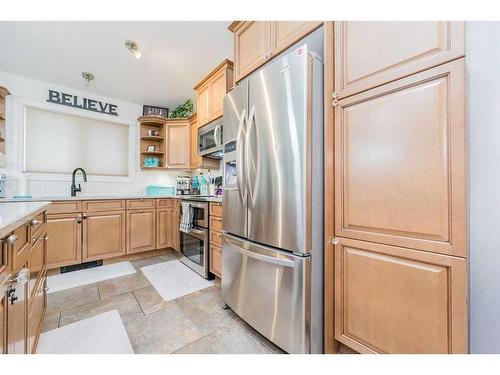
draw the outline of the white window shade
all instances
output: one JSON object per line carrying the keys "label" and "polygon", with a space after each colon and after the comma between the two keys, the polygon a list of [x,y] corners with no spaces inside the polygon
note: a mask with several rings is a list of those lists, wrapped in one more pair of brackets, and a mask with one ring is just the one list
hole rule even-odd
{"label": "white window shade", "polygon": [[76,167],[83,167],[89,175],[117,176],[129,176],[129,126],[115,123],[75,116],[27,107],[26,112],[25,143],[25,166],[26,172],[43,173],[58,173],[62,174],[71,173]]}

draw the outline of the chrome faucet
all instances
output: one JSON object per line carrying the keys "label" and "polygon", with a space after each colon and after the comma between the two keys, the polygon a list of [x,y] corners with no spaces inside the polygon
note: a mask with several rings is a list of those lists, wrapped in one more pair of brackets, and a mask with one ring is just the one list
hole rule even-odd
{"label": "chrome faucet", "polygon": [[85,170],[82,168],[77,168],[73,171],[72,176],[71,195],[72,197],[76,196],[76,192],[80,192],[81,190],[81,184],[78,184],[78,187],[76,186],[75,181],[75,177],[77,172],[80,171],[82,172],[84,182],[87,182],[87,176]]}

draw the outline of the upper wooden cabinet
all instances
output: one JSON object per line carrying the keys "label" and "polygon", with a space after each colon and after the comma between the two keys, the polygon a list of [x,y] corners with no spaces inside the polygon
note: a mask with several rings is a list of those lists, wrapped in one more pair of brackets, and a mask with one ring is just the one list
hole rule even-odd
{"label": "upper wooden cabinet", "polygon": [[190,161],[191,155],[190,148],[191,144],[190,139],[190,123],[188,119],[168,119],[166,122],[166,134],[167,141],[166,160],[167,168],[176,169],[190,169]]}
{"label": "upper wooden cabinet", "polygon": [[466,263],[465,259],[367,242],[340,238],[335,248],[335,304],[336,308],[335,331],[335,339],[362,353],[442,353],[467,353]]}
{"label": "upper wooden cabinet", "polygon": [[233,63],[226,59],[218,66],[198,83],[194,88],[196,92],[197,117],[198,127],[202,126],[222,116],[223,114],[223,98],[228,91],[233,87]]}
{"label": "upper wooden cabinet", "polygon": [[356,21],[335,22],[335,91],[340,99],[360,92],[430,68],[465,55],[465,22],[430,21],[414,22]]}
{"label": "upper wooden cabinet", "polygon": [[465,82],[464,59],[460,59],[420,73],[341,100],[335,108],[335,236],[351,238],[464,257],[466,256],[466,221]]}
{"label": "upper wooden cabinet", "polygon": [[228,29],[234,33],[235,82],[237,82],[264,64],[270,59],[289,47],[323,24],[323,22],[319,21],[234,21]]}

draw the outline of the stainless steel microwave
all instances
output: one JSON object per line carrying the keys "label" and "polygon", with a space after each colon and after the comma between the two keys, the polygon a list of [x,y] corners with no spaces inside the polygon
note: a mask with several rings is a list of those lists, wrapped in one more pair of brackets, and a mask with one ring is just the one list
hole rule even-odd
{"label": "stainless steel microwave", "polygon": [[208,157],[215,159],[222,159],[223,153],[222,147],[223,143],[223,118],[220,118],[198,129],[198,155]]}

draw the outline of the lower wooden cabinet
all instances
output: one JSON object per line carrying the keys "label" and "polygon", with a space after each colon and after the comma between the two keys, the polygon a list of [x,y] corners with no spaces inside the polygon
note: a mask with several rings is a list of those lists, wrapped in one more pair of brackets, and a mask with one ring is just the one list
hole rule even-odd
{"label": "lower wooden cabinet", "polygon": [[27,330],[27,353],[35,354],[43,323],[44,318],[47,305],[47,294],[46,277],[44,275],[30,301],[29,308]]}
{"label": "lower wooden cabinet", "polygon": [[172,228],[172,245],[171,247],[175,250],[179,252],[180,250],[180,233],[179,229],[180,221],[180,204],[179,200],[175,200],[175,208],[173,213]]}
{"label": "lower wooden cabinet", "polygon": [[156,224],[157,228],[156,235],[156,248],[161,249],[169,247],[172,247],[173,231],[172,233],[173,228],[175,209],[173,208],[165,208],[163,209],[157,209],[156,216]]}
{"label": "lower wooden cabinet", "polygon": [[27,284],[17,284],[13,292],[13,296],[18,298],[14,301],[10,298],[7,304],[7,313],[8,317],[7,322],[7,329],[8,333],[7,340],[7,352],[10,354],[22,354],[26,353],[27,346],[26,345],[26,339],[27,329],[26,325],[27,295]]}
{"label": "lower wooden cabinet", "polygon": [[150,250],[154,250],[156,247],[156,213],[154,207],[153,209],[135,210],[131,210],[127,211],[127,253],[135,253]]}
{"label": "lower wooden cabinet", "polygon": [[221,278],[222,272],[222,249],[219,247],[212,245],[210,245],[210,255],[209,268],[210,272],[217,276],[217,277]]}
{"label": "lower wooden cabinet", "polygon": [[47,221],[48,245],[47,264],[48,269],[58,267],[71,265],[80,263],[82,259],[82,214],[78,212],[77,213],[57,214],[47,214]]}
{"label": "lower wooden cabinet", "polygon": [[126,252],[126,222],[125,211],[110,211],[106,212],[92,212],[83,214],[83,252],[82,261],[89,261],[103,259],[111,257],[124,255]]}
{"label": "lower wooden cabinet", "polygon": [[7,289],[0,285],[0,354],[5,354],[7,351]]}
{"label": "lower wooden cabinet", "polygon": [[335,248],[335,339],[361,353],[467,353],[466,260],[460,258],[355,240],[340,238]]}

